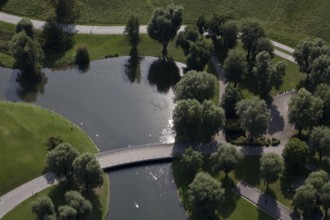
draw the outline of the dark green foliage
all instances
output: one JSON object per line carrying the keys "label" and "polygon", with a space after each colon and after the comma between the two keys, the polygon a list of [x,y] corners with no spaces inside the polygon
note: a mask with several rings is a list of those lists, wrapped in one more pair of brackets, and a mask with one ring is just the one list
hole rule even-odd
{"label": "dark green foliage", "polygon": [[[235,145],[239,145],[238,146],[242,145],[246,145],[247,143],[245,135],[245,131],[241,128],[239,119],[237,118],[226,118],[224,130],[226,141]],[[245,143],[239,142],[239,139],[243,139],[241,138],[245,139],[242,141]]]}
{"label": "dark green foliage", "polygon": [[50,5],[52,5],[55,13],[57,23],[58,22],[64,24],[73,24],[79,18],[80,14],[78,0],[49,0]]}
{"label": "dark green foliage", "polygon": [[191,43],[197,42],[201,37],[199,31],[196,26],[186,26],[184,30],[184,31],[178,33],[177,37],[176,38],[176,47],[180,47],[183,51],[186,56],[189,54],[190,46],[191,48]]}
{"label": "dark green foliage", "polygon": [[84,153],[75,159],[72,164],[74,173],[75,180],[77,184],[81,189],[85,191],[89,191],[93,189],[94,188],[102,186],[103,182],[103,171],[101,168],[99,163],[93,154],[89,153]]}
{"label": "dark green foliage", "polygon": [[33,201],[31,205],[32,209],[32,212],[37,215],[37,219],[40,220],[48,219],[50,217],[54,216],[55,212],[54,210],[54,206],[50,198],[48,197],[40,197],[35,201]]}
{"label": "dark green foliage", "polygon": [[255,138],[266,132],[266,128],[267,129],[270,116],[270,112],[267,108],[265,101],[255,97],[252,98],[239,101],[236,105],[236,114],[240,117],[240,121],[241,127],[242,128],[248,132],[250,136],[250,142],[252,142],[253,138]]}
{"label": "dark green foliage", "polygon": [[48,137],[46,144],[48,152],[49,151],[51,151],[52,150],[60,144],[64,142],[63,141],[62,137],[58,136],[52,136]]}
{"label": "dark green foliage", "polygon": [[201,103],[205,100],[210,100],[214,97],[217,81],[217,79],[212,75],[206,72],[204,72],[188,71],[177,84],[174,88],[174,92],[175,96],[174,100],[176,101],[186,99],[195,99]]}
{"label": "dark green foliage", "polygon": [[65,193],[65,200],[67,204],[75,210],[76,210],[76,219],[84,219],[88,217],[91,213],[93,208],[91,202],[84,198],[79,192],[75,191],[69,191]]}
{"label": "dark green foliage", "polygon": [[320,196],[323,185],[327,182],[328,182],[328,175],[326,171],[320,170],[321,171],[317,171],[310,173],[306,180],[304,184],[309,184],[313,186],[316,190],[318,197]]}
{"label": "dark green foliage", "polygon": [[34,30],[33,25],[31,21],[31,20],[23,18],[24,19],[22,19],[17,23],[16,28],[16,33],[18,33],[22,31],[26,31],[25,32],[27,35],[28,36],[33,39],[34,37]]}
{"label": "dark green foliage", "polygon": [[202,16],[200,16],[196,22],[196,25],[201,36],[205,35],[203,34],[206,33],[208,29],[207,25],[207,21],[204,16],[203,14]]}
{"label": "dark green foliage", "polygon": [[211,54],[211,45],[208,41],[203,39],[191,44],[190,45],[189,53],[188,53],[186,62],[187,66],[186,70],[191,70],[202,71],[208,62],[209,62]]}
{"label": "dark green foliage", "polygon": [[306,143],[296,138],[293,138],[289,140],[289,141],[286,145],[283,151],[283,157],[285,164],[285,168],[290,172],[301,171],[305,169],[305,167],[309,153],[308,151],[308,147]]}
{"label": "dark green foliage", "polygon": [[46,22],[42,29],[42,33],[41,36],[43,40],[43,48],[48,52],[56,53],[57,52],[62,52],[72,48],[73,44],[74,44],[73,39],[73,35],[64,31],[63,30],[56,22],[54,19],[50,18]]}
{"label": "dark green foliage", "polygon": [[283,79],[286,73],[286,66],[285,62],[280,62],[275,66],[272,65],[272,61],[271,57],[268,52],[264,51],[257,55],[255,67],[253,69],[253,73],[258,86],[258,90],[261,97],[267,97],[269,93],[273,87],[278,88],[280,87],[283,81]]}
{"label": "dark green foliage", "polygon": [[77,211],[73,208],[71,206],[65,205],[63,206],[59,206],[58,210],[59,214],[59,219],[62,220],[76,220]]}
{"label": "dark green foliage", "polygon": [[323,118],[322,122],[328,123],[329,126],[330,124],[330,85],[322,84],[320,84],[316,89],[314,93],[314,94],[315,97],[319,97],[323,102],[324,103],[323,112]]}
{"label": "dark green foliage", "polygon": [[228,55],[224,62],[224,70],[226,79],[230,82],[234,82],[235,87],[237,83],[241,82],[247,72],[247,63],[245,59],[244,54],[237,49],[234,49],[229,51]]}
{"label": "dark green foliage", "polygon": [[138,45],[140,41],[139,32],[139,26],[140,28],[139,20],[137,16],[131,16],[126,25],[124,32],[127,36],[127,38],[129,42],[132,47],[132,48],[136,48]]}
{"label": "dark green foliage", "polygon": [[169,6],[166,8],[157,8],[155,9],[151,18],[149,22],[148,21],[147,31],[150,37],[155,40],[162,44],[162,53],[163,59],[167,58],[167,47],[169,42],[174,39],[177,33],[181,26],[183,17],[183,8],[180,6]]}
{"label": "dark green foliage", "polygon": [[202,107],[202,121],[200,135],[201,133],[201,140],[206,141],[208,141],[224,127],[225,119],[225,117],[223,109],[217,106],[213,103],[213,101],[208,100],[203,102]]}
{"label": "dark green foliage", "polygon": [[324,184],[321,191],[321,197],[320,197],[323,207],[325,210],[326,211],[325,216],[327,216],[328,209],[330,208],[330,182],[328,182]]}
{"label": "dark green foliage", "polygon": [[187,147],[189,148],[186,148],[180,160],[180,163],[182,163],[184,169],[191,173],[191,174],[195,175],[195,173],[199,171],[202,167],[204,162],[204,158],[202,153],[194,150],[193,149],[192,147]]}
{"label": "dark green foliage", "polygon": [[44,55],[43,51],[41,48],[39,43],[28,36],[25,32],[26,31],[22,31],[14,35],[10,42],[10,49],[12,54],[15,59],[15,67],[21,69],[30,69],[32,70],[40,68],[42,66]]}
{"label": "dark green foliage", "polygon": [[227,179],[228,173],[237,167],[239,163],[243,158],[243,154],[239,151],[238,151],[236,147],[231,145],[224,145],[226,144],[219,146],[216,152],[212,153],[211,158],[211,159],[213,166],[213,170],[218,172],[221,170],[223,170]]}
{"label": "dark green foliage", "polygon": [[222,27],[222,45],[223,49],[228,50],[233,48],[237,45],[238,37],[238,27],[235,21],[231,20],[226,21]]}
{"label": "dark green foliage", "polygon": [[76,52],[75,63],[79,65],[89,63],[90,61],[89,53],[87,48],[85,46],[82,46],[78,47]]}
{"label": "dark green foliage", "polygon": [[268,187],[269,183],[273,183],[274,182],[278,179],[284,168],[283,162],[282,158],[278,155],[274,153],[266,153],[262,155],[260,159],[260,174],[261,176],[264,180],[266,184],[266,188],[268,191]]}
{"label": "dark green foliage", "polygon": [[49,171],[53,172],[59,180],[65,178],[68,183],[70,184],[72,183],[73,173],[73,166],[72,164],[75,159],[79,156],[79,152],[73,147],[69,144],[67,143],[64,143],[60,144],[52,150],[48,152],[47,157],[47,163]]}
{"label": "dark green foliage", "polygon": [[189,185],[188,196],[188,201],[192,210],[199,216],[203,219],[210,220],[215,216],[215,209],[224,202],[225,197],[223,188],[221,188],[221,184],[213,178],[208,173],[200,172],[196,176],[192,183]]}
{"label": "dark green foliage", "polygon": [[253,60],[253,51],[256,51],[257,47],[258,40],[261,38],[266,37],[266,35],[265,31],[261,25],[260,24],[258,20],[251,19],[247,19],[242,22],[241,27],[241,35],[240,37],[243,44],[243,48],[248,51],[247,52],[247,56],[248,60]]}
{"label": "dark green foliage", "polygon": [[320,126],[318,127],[314,127],[311,133],[310,138],[310,146],[312,151],[315,152],[315,151],[318,152],[319,156],[319,161],[322,161],[322,157],[330,154],[330,128],[324,126]]}
{"label": "dark green foliage", "polygon": [[309,76],[310,83],[312,84],[311,86],[313,90],[320,84],[323,83],[330,85],[330,55],[321,55],[313,62],[312,66],[312,70]]}
{"label": "dark green foliage", "polygon": [[290,123],[295,125],[296,129],[300,130],[299,131],[299,134],[301,134],[302,129],[310,129],[317,124],[323,113],[323,102],[320,98],[316,98],[312,96],[312,94],[303,88],[299,90],[297,94],[292,97],[289,102],[289,111],[288,115],[289,121]]}
{"label": "dark green foliage", "polygon": [[226,116],[227,118],[231,118],[236,117],[236,113],[235,108],[236,104],[244,98],[242,93],[240,89],[231,85],[228,85],[225,89],[225,91],[222,97],[221,104],[221,105],[225,111]]}
{"label": "dark green foliage", "polygon": [[215,15],[208,21],[207,26],[208,35],[212,40],[214,45],[216,45],[217,41],[221,38],[222,31],[222,27],[228,19],[228,18],[223,16],[217,15]]}
{"label": "dark green foliage", "polygon": [[303,214],[308,214],[312,211],[316,204],[315,203],[317,197],[316,193],[317,193],[315,188],[312,185],[308,184],[304,184],[297,189],[295,194],[293,198],[293,205],[297,208],[303,211],[305,213]]}
{"label": "dark green foliage", "polygon": [[295,48],[295,50],[293,54],[293,56],[298,64],[301,72],[303,72],[307,74],[308,75],[311,73],[313,66],[314,61],[321,55],[324,54],[329,54],[329,49],[326,45],[324,40],[320,39],[321,38],[311,39],[307,38],[299,42]]}
{"label": "dark green foliage", "polygon": [[266,51],[264,52],[268,52],[268,53],[273,60],[274,56],[274,49],[273,45],[270,40],[270,39],[266,37],[262,37],[257,40],[255,48],[253,48],[250,55],[252,60],[255,60],[257,55],[261,52]]}

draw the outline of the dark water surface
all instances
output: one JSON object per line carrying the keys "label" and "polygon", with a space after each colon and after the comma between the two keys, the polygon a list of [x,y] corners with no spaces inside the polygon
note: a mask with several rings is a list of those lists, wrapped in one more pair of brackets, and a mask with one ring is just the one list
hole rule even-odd
{"label": "dark water surface", "polygon": [[[20,72],[15,70],[0,68],[0,100],[31,102],[55,111],[68,118],[84,130],[102,151],[148,143],[173,142],[173,134],[171,130],[171,113],[174,107],[171,87],[178,79],[178,74],[172,74],[169,81],[164,80],[166,75],[157,75],[156,71],[149,73],[149,68],[155,58],[146,57],[138,60],[127,57],[121,57],[92,62],[87,70],[82,71],[74,67],[61,70],[44,69],[42,74],[36,80],[27,80],[24,74],[20,76]],[[108,219],[115,220],[128,220],[132,219],[139,220],[186,219],[183,209],[179,202],[172,174],[171,163],[133,167],[109,172],[110,180],[110,205]],[[157,67],[164,71],[164,66],[153,63],[153,69],[157,71]]]}

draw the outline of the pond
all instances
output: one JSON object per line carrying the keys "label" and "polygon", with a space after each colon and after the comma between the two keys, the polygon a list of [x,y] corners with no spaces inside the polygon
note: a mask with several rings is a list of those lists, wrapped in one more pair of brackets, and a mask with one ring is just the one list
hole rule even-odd
{"label": "pond", "polygon": [[[119,57],[91,62],[89,66],[78,68],[74,66],[56,70],[48,69],[43,69],[41,74],[31,78],[30,73],[25,73],[15,70],[0,68],[0,100],[31,102],[55,111],[66,117],[82,128],[92,139],[102,152],[117,148],[149,143],[174,142],[174,136],[171,126],[172,111],[174,107],[172,87],[180,79],[179,70],[173,62],[165,63],[154,58],[150,57],[141,58],[137,57]],[[115,220],[139,219],[144,220],[186,219],[184,211],[180,204],[174,182],[170,163],[148,165],[132,167],[109,172],[110,181],[110,203],[108,219]]]}

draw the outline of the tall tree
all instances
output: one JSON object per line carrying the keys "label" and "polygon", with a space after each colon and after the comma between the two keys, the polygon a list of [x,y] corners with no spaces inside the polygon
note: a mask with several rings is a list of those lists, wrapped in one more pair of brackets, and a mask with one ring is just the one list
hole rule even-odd
{"label": "tall tree", "polygon": [[269,56],[270,54],[271,59],[273,59],[275,55],[274,53],[274,49],[273,45],[270,40],[269,38],[265,37],[261,37],[256,41],[256,45],[252,50],[250,55],[252,60],[255,60],[257,56],[260,52],[268,52]]}
{"label": "tall tree", "polygon": [[22,31],[25,31],[26,35],[30,37],[32,40],[34,37],[34,28],[32,23],[31,20],[24,18],[23,18],[17,23],[16,28],[16,33],[18,33]]}
{"label": "tall tree", "polygon": [[189,186],[188,195],[188,201],[193,212],[199,215],[203,219],[209,220],[213,219],[215,213],[215,209],[224,202],[225,197],[224,193],[224,189],[221,188],[221,184],[211,176],[207,173],[203,172],[199,172],[193,181]]}
{"label": "tall tree", "polygon": [[320,197],[322,188],[324,185],[324,184],[328,182],[328,173],[323,170],[318,170],[320,171],[311,172],[307,178],[306,177],[305,184],[309,184],[313,186],[316,190],[318,199]]}
{"label": "tall tree", "polygon": [[314,94],[315,97],[319,97],[323,102],[324,103],[323,112],[323,118],[322,122],[328,123],[329,126],[330,124],[330,85],[322,84],[320,84],[316,89],[314,93]]}
{"label": "tall tree", "polygon": [[174,88],[174,93],[175,95],[174,100],[176,101],[186,99],[195,99],[201,103],[205,100],[209,100],[213,98],[215,93],[215,91],[217,84],[217,79],[212,75],[206,72],[188,71],[181,79],[176,85]]}
{"label": "tall tree", "polygon": [[324,209],[325,211],[325,216],[327,216],[328,210],[330,207],[330,182],[328,182],[324,184],[321,191],[321,198],[320,198]]}
{"label": "tall tree", "polygon": [[76,191],[69,191],[65,193],[65,200],[67,204],[71,207],[76,210],[76,219],[86,219],[91,213],[93,208],[91,202],[86,199],[80,193]]}
{"label": "tall tree", "polygon": [[204,40],[199,40],[195,43],[191,43],[191,46],[188,53],[186,61],[187,66],[186,70],[191,70],[202,71],[206,65],[209,61],[211,56],[211,45],[208,40],[202,39]]}
{"label": "tall tree", "polygon": [[260,24],[258,20],[251,19],[247,19],[242,22],[241,27],[241,35],[240,37],[243,44],[243,48],[248,51],[247,52],[247,56],[248,60],[252,60],[251,54],[252,56],[252,52],[256,50],[258,40],[261,38],[266,37],[266,33],[264,29]]}
{"label": "tall tree", "polygon": [[59,216],[59,220],[74,220],[76,219],[77,211],[75,209],[68,205],[63,205],[59,206],[58,210]]}
{"label": "tall tree", "polygon": [[307,74],[308,77],[310,73],[311,73],[313,64],[316,59],[321,55],[326,53],[328,54],[329,53],[329,49],[326,45],[324,40],[320,39],[321,38],[311,39],[307,38],[299,42],[295,48],[295,50],[293,54],[293,56],[298,64],[299,67],[301,72],[303,72]]}
{"label": "tall tree", "polygon": [[52,150],[48,152],[47,157],[47,161],[48,169],[56,175],[57,179],[61,180],[61,179],[65,178],[68,183],[71,184],[73,179],[73,168],[72,164],[75,159],[79,156],[79,152],[73,147],[70,144],[66,143],[61,143],[56,147]]}
{"label": "tall tree", "polygon": [[269,183],[273,183],[274,182],[278,179],[284,168],[283,162],[282,158],[278,155],[274,153],[266,153],[262,155],[260,159],[260,174],[261,176],[264,180],[266,184],[266,189],[267,191],[269,187]]}
{"label": "tall tree", "polygon": [[14,35],[10,42],[10,49],[12,53],[15,60],[15,67],[21,69],[28,69],[32,70],[37,69],[41,67],[43,62],[44,54],[39,43],[28,36],[25,32],[26,31],[22,31]]}
{"label": "tall tree", "polygon": [[177,37],[176,38],[176,47],[180,47],[183,51],[186,56],[189,54],[190,46],[191,48],[191,43],[198,42],[196,41],[200,40],[201,36],[197,27],[195,26],[186,26],[184,30],[184,31],[178,33]]}
{"label": "tall tree", "polygon": [[240,120],[241,128],[245,130],[249,133],[250,137],[250,143],[252,142],[253,138],[257,137],[262,134],[265,133],[268,126],[269,119],[270,117],[270,113],[268,109],[264,100],[260,100],[260,99],[256,97],[252,97],[254,98],[239,101],[236,105],[236,113],[240,118]]}
{"label": "tall tree", "polygon": [[148,21],[147,31],[150,37],[162,44],[162,53],[163,59],[167,58],[167,47],[169,42],[174,39],[177,33],[181,26],[183,17],[183,8],[180,6],[168,6],[166,9],[162,8],[157,8],[155,9],[151,18],[149,22]]}
{"label": "tall tree", "polygon": [[300,171],[305,169],[305,167],[309,153],[308,151],[308,147],[306,143],[302,141],[297,138],[293,138],[289,140],[284,149],[282,154],[285,164],[285,168],[289,171],[291,172],[296,171]]}
{"label": "tall tree", "polygon": [[296,192],[293,198],[293,205],[297,208],[301,210],[306,214],[308,215],[312,211],[316,204],[315,205],[316,197],[316,190],[312,185],[308,184],[305,184],[297,188]]}
{"label": "tall tree", "polygon": [[238,151],[236,147],[231,145],[224,145],[226,144],[219,146],[216,152],[212,153],[211,158],[212,164],[213,162],[213,169],[214,171],[218,171],[223,170],[226,178],[228,177],[228,173],[237,167],[239,163],[243,158],[243,154],[239,151]]}
{"label": "tall tree", "polygon": [[60,144],[64,142],[63,138],[60,136],[51,136],[49,137],[48,138],[46,144],[48,152],[49,151],[51,151],[52,150]]}
{"label": "tall tree", "polygon": [[329,85],[330,83],[330,55],[322,55],[315,59],[315,60],[312,65],[312,70],[309,76],[310,81],[312,89],[313,91],[319,84],[324,83]]}
{"label": "tall tree", "polygon": [[101,168],[99,163],[93,154],[89,153],[84,153],[75,159],[72,164],[73,168],[74,175],[76,182],[81,189],[85,191],[88,191],[93,189],[94,188],[102,186],[103,182],[103,171]]}
{"label": "tall tree", "polygon": [[199,17],[196,22],[196,25],[201,36],[203,37],[204,33],[206,33],[208,28],[207,25],[208,21],[205,19],[204,15],[203,15]]}
{"label": "tall tree", "polygon": [[236,87],[237,83],[240,83],[241,81],[244,77],[247,72],[247,63],[245,59],[244,54],[237,49],[234,49],[229,51],[228,55],[224,62],[224,71],[226,79],[230,82],[233,82],[235,87]]}
{"label": "tall tree", "polygon": [[222,27],[222,45],[223,47],[226,51],[233,48],[237,45],[238,37],[238,27],[235,21],[231,20],[227,20]]}
{"label": "tall tree", "polygon": [[202,107],[202,123],[200,129],[201,136],[201,140],[206,141],[208,141],[224,127],[225,119],[225,117],[224,112],[222,108],[215,105],[213,101],[209,100],[203,102]]}
{"label": "tall tree", "polygon": [[51,199],[48,197],[39,197],[37,200],[33,201],[31,205],[32,209],[32,212],[36,214],[37,215],[37,219],[40,220],[48,219],[50,217],[54,216],[55,212],[54,210],[54,206]]}
{"label": "tall tree", "polygon": [[214,46],[217,45],[219,39],[221,39],[222,35],[223,26],[228,19],[227,17],[218,15],[214,15],[209,21],[207,25],[207,28],[208,36],[212,39]]}
{"label": "tall tree", "polygon": [[196,172],[200,170],[204,163],[203,157],[204,159],[204,157],[202,153],[198,151],[193,150],[193,148],[191,147],[187,147],[189,148],[186,148],[180,160],[180,161],[183,165],[184,166],[182,167],[190,173],[195,175]]}
{"label": "tall tree", "polygon": [[227,85],[229,86],[226,86],[224,94],[222,96],[221,105],[225,111],[226,117],[232,118],[237,116],[236,115],[235,108],[236,104],[244,98],[242,93],[240,89],[231,85]]}
{"label": "tall tree", "polygon": [[299,133],[300,136],[301,134],[302,129],[310,129],[315,125],[317,124],[323,113],[323,103],[321,99],[313,97],[312,94],[303,88],[299,90],[297,94],[292,97],[289,102],[289,111],[288,113],[289,123],[294,124]]}
{"label": "tall tree", "polygon": [[312,150],[318,152],[320,162],[322,161],[322,157],[330,154],[330,128],[323,126],[317,126],[319,127],[314,127],[311,133],[310,138],[310,146]]}
{"label": "tall tree", "polygon": [[72,24],[80,17],[79,4],[79,0],[49,0],[50,5],[52,5],[54,10],[57,22],[64,24]]}
{"label": "tall tree", "polygon": [[139,30],[140,26],[138,17],[136,16],[131,16],[128,21],[125,28],[124,33],[125,34],[127,35],[127,38],[129,42],[132,47],[132,48],[136,48],[138,45],[140,41]]}

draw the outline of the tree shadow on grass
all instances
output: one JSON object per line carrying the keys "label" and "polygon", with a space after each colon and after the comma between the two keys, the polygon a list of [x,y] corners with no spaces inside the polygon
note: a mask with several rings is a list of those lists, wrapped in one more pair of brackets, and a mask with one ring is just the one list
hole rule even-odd
{"label": "tree shadow on grass", "polygon": [[260,183],[261,180],[259,168],[260,168],[260,164],[259,160],[260,156],[246,156],[243,161],[242,161],[238,167],[234,172],[234,174],[236,178],[237,179],[245,181],[250,184],[250,185],[255,187],[256,186]]}
{"label": "tree shadow on grass", "polygon": [[240,198],[239,196],[232,192],[232,190],[235,185],[233,180],[229,177],[226,179],[222,179],[221,183],[223,188],[225,189],[225,201],[217,210],[220,215],[221,218],[226,218],[230,217],[235,210],[237,206],[237,202]]}

